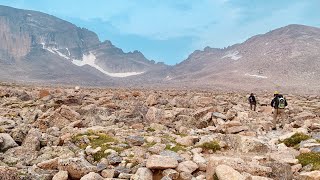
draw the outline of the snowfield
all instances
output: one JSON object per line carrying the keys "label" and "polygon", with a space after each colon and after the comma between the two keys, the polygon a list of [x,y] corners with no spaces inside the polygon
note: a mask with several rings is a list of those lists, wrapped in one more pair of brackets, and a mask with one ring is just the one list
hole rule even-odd
{"label": "snowfield", "polygon": [[73,58],[72,63],[78,66],[81,66],[88,65],[92,67],[109,76],[116,77],[127,77],[137,75],[143,74],[145,72],[134,72],[116,73],[111,73],[106,71],[96,64],[95,65],[95,60],[96,58],[94,54],[90,52],[89,54],[85,55],[83,55],[83,59],[81,60],[76,60],[74,59]]}
{"label": "snowfield", "polygon": [[243,57],[240,55],[239,56],[239,51],[233,51],[235,52],[230,52],[221,58],[222,59],[227,58],[231,58],[233,60],[237,60]]}
{"label": "snowfield", "polygon": [[[86,55],[84,53],[82,60],[80,60],[72,59],[72,63],[78,66],[81,66],[88,65],[92,67],[109,76],[114,77],[120,77],[118,78],[133,76],[142,74],[145,72],[133,72],[117,73],[113,73],[105,71],[105,70],[95,63],[96,58],[94,54],[91,51],[90,53]],[[66,59],[70,60],[71,58],[64,54],[60,52],[59,52],[57,48],[47,47],[46,47],[45,43],[40,43],[42,44],[42,48],[54,54],[56,54],[65,59]],[[69,50],[70,49],[66,48],[67,52],[68,52],[69,56],[71,55]]]}
{"label": "snowfield", "polygon": [[246,73],[245,76],[247,76],[259,78],[265,79],[269,77],[258,75],[250,74]]}

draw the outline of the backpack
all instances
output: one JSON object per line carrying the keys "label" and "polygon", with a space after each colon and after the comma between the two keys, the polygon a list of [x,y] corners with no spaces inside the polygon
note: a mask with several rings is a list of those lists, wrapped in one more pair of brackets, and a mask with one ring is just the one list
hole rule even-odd
{"label": "backpack", "polygon": [[256,101],[255,97],[254,96],[250,96],[249,99],[250,104],[251,103],[255,103]]}
{"label": "backpack", "polygon": [[283,97],[279,97],[278,100],[278,108],[280,109],[284,109],[286,105],[286,101]]}

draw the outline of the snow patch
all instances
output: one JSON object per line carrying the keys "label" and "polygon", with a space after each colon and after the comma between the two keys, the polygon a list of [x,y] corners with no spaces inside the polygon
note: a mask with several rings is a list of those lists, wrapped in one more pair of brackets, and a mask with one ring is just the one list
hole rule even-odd
{"label": "snow patch", "polygon": [[[145,73],[143,72],[134,72],[116,73],[111,73],[106,71],[95,63],[96,58],[94,54],[90,52],[89,54],[83,56],[82,60],[71,59],[71,58],[64,54],[60,52],[59,52],[57,48],[47,47],[46,46],[44,42],[40,43],[42,46],[42,48],[54,54],[56,54],[63,58],[70,60],[72,60],[72,63],[78,66],[81,66],[88,65],[92,67],[109,76],[116,77],[127,77],[137,75]],[[69,56],[71,55],[71,54],[68,48],[66,48],[67,51]]]}
{"label": "snow patch", "polygon": [[268,43],[268,42],[264,44],[266,45],[270,44]]}
{"label": "snow patch", "polygon": [[68,48],[66,48],[67,51],[69,56],[71,56],[71,54]]}
{"label": "snow patch", "polygon": [[96,69],[105,74],[109,76],[116,77],[127,77],[142,74],[145,72],[134,72],[116,73],[111,73],[106,71],[96,64],[95,63],[96,58],[94,54],[91,52],[88,54],[83,56],[82,60],[77,60],[73,59],[72,62],[74,64],[78,66],[81,66],[88,65],[95,68]]}
{"label": "snow patch", "polygon": [[265,79],[269,77],[258,75],[256,75],[252,74],[254,75],[246,73],[245,76],[249,76],[259,78]]}
{"label": "snow patch", "polygon": [[[46,47],[45,43],[41,42],[43,43],[39,43],[42,44],[42,48],[54,54],[60,55],[59,56],[69,60],[71,58],[66,55],[60,52],[59,52],[57,48],[50,47]],[[68,50],[69,54],[70,57],[70,53],[68,49],[66,48]]]}
{"label": "snow patch", "polygon": [[221,58],[222,59],[227,58],[231,58],[233,60],[237,60],[243,57],[241,56],[243,55],[239,55],[239,51],[233,51],[235,52],[230,52]]}
{"label": "snow patch", "polygon": [[172,77],[168,76],[167,75],[165,79],[169,81],[172,80]]}

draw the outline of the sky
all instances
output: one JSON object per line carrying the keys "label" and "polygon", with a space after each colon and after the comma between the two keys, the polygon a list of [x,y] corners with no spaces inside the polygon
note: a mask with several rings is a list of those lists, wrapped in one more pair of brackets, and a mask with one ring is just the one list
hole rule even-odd
{"label": "sky", "polygon": [[97,33],[101,41],[109,40],[116,46],[123,49],[126,52],[137,50],[141,51],[148,59],[172,65],[176,64],[184,60],[195,50],[202,50],[206,47],[223,48],[232,45],[236,43],[240,43],[255,35],[265,33],[271,30],[291,24],[302,24],[311,26],[320,27],[320,13],[319,9],[320,5],[320,0],[0,0],[0,4],[23,9],[27,9],[39,11],[53,15],[70,22],[80,27],[84,27]]}

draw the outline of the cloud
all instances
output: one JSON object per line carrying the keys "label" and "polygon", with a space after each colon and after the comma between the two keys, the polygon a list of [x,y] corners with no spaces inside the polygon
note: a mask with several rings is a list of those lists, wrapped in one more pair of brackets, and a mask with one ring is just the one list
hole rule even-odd
{"label": "cloud", "polygon": [[237,9],[232,9],[223,1],[201,0],[196,1],[184,1],[177,3],[174,1],[156,1],[151,1],[143,5],[137,4],[128,12],[129,16],[119,21],[114,22],[114,26],[118,28],[121,33],[138,35],[147,37],[148,38],[164,40],[171,38],[174,38],[188,36],[197,36],[209,27],[222,21],[229,21],[237,18]]}

